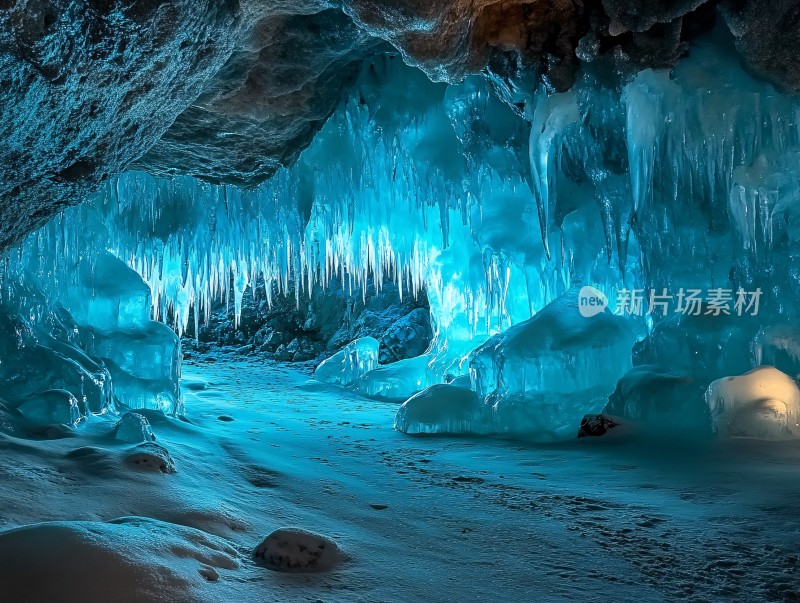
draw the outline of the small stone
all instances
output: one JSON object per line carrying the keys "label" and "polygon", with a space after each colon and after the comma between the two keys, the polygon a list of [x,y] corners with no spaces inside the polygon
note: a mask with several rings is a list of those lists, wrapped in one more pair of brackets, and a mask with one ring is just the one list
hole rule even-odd
{"label": "small stone", "polygon": [[600,414],[590,414],[583,417],[578,434],[578,438],[605,435],[609,430],[618,426],[619,424],[607,416]]}
{"label": "small stone", "polygon": [[158,471],[167,474],[176,472],[175,464],[166,448],[151,442],[147,442],[134,447],[125,455],[124,460],[127,463],[149,471]]}
{"label": "small stone", "polygon": [[261,543],[255,549],[253,555],[255,560],[269,569],[276,571],[297,572],[319,572],[329,570],[340,561],[341,557],[338,547],[334,541],[324,536],[298,528],[282,528],[273,532]]}

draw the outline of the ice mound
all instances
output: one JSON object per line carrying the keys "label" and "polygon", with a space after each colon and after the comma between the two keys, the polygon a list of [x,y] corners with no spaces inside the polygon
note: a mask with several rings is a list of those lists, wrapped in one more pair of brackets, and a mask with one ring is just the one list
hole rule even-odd
{"label": "ice mound", "polygon": [[78,324],[106,332],[143,327],[150,321],[151,293],[148,286],[136,272],[107,251],[103,251],[90,259],[85,257],[77,266],[77,278],[59,292],[59,297],[71,313]]}
{"label": "ice mound", "polygon": [[175,414],[182,412],[179,384],[181,355],[180,340],[165,324],[149,319],[152,308],[150,289],[137,273],[99,244],[103,236],[87,227],[73,234],[77,239],[65,247],[45,244],[56,225],[50,225],[27,242],[16,261],[9,264],[0,276],[0,350],[7,360],[0,367],[0,378],[9,385],[8,399],[17,401],[49,389],[64,389],[77,397],[82,414],[97,414],[114,408],[115,403],[134,408],[153,407]]}
{"label": "ice mound", "polygon": [[409,434],[438,433],[486,433],[491,431],[490,414],[481,402],[475,392],[468,388],[450,384],[435,384],[412,396],[401,406],[396,415],[394,426],[396,430]]}
{"label": "ice mound", "polygon": [[427,355],[406,359],[386,365],[380,366],[362,375],[354,385],[354,391],[368,397],[393,401],[402,401],[422,390],[428,385],[428,366],[430,359]]}
{"label": "ice mound", "polygon": [[0,379],[3,384],[3,396],[13,409],[26,400],[48,390],[66,390],[78,400],[80,414],[99,413],[113,406],[113,391],[110,372],[95,358],[91,358],[80,346],[80,330],[67,311],[50,302],[26,274],[11,272],[0,278],[3,288],[0,298]]}
{"label": "ice mound", "polygon": [[533,317],[490,339],[473,353],[470,363],[470,372],[473,388],[486,404],[491,406],[494,431],[502,433],[526,433],[539,440],[573,438],[584,415],[601,412],[609,394],[614,390],[618,379],[631,368],[631,350],[638,337],[633,322],[605,311],[585,318],[578,308],[578,292],[574,289],[549,304]]}
{"label": "ice mound", "polygon": [[181,409],[179,379],[182,359],[180,339],[166,324],[149,320],[134,329],[117,331],[112,333],[96,332],[88,348],[96,356],[104,360],[113,376],[117,398],[124,405],[131,408],[156,408],[169,413],[179,413]]}
{"label": "ice mound", "polygon": [[742,373],[752,368],[751,340],[754,332],[753,325],[741,316],[708,314],[705,306],[701,306],[698,314],[674,314],[656,324],[652,332],[634,347],[633,356],[635,365],[656,365],[669,368],[674,372],[693,376],[701,383],[707,383],[723,376]]}
{"label": "ice mound", "polygon": [[371,337],[364,337],[351,342],[341,350],[321,363],[314,372],[313,378],[321,382],[346,387],[354,384],[360,377],[378,366],[379,341]]}
{"label": "ice mound", "polygon": [[156,437],[147,419],[139,413],[127,412],[121,418],[114,428],[113,432],[115,439],[124,442],[138,444],[136,443],[156,441]]}
{"label": "ice mound", "polygon": [[709,431],[711,427],[707,406],[704,400],[705,385],[690,374],[655,365],[641,365],[633,368],[620,379],[603,412],[608,414],[650,423],[661,428],[682,430],[688,428]]}
{"label": "ice mound", "polygon": [[192,528],[139,517],[129,517],[107,522],[58,522],[29,525],[0,533],[0,564],[3,568],[3,579],[0,583],[0,601],[112,601],[136,603],[143,601],[217,601],[220,596],[208,590],[208,576],[218,576],[238,567],[236,552],[222,539]]}
{"label": "ice mound", "polygon": [[81,414],[78,401],[71,393],[65,390],[49,390],[25,399],[18,407],[23,416],[31,422],[44,425],[53,424],[60,424],[70,426],[76,425],[81,419]]}
{"label": "ice mound", "polygon": [[736,436],[775,439],[800,437],[800,390],[794,380],[784,373],[771,366],[761,366],[737,377],[726,377],[713,382],[709,387],[705,395],[715,431],[722,436]]}
{"label": "ice mound", "polygon": [[254,558],[268,568],[277,571],[300,572],[317,572],[329,570],[341,560],[341,554],[335,542],[324,536],[298,528],[282,528],[273,532],[257,546],[253,554]]}

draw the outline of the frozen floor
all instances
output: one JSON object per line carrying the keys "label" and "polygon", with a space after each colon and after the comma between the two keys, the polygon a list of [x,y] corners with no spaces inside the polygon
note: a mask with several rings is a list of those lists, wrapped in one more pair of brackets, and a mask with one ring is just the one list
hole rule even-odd
{"label": "frozen floor", "polygon": [[[165,419],[152,422],[159,443],[171,451],[178,473],[167,475],[134,469],[119,462],[125,446],[108,438],[113,421],[99,418],[79,427],[75,437],[33,441],[0,435],[0,520],[3,530],[45,521],[89,521],[0,535],[0,601],[52,600],[41,584],[59,589],[61,601],[94,601],[108,584],[119,585],[116,600],[213,601],[661,601],[800,601],[800,443],[768,443],[743,440],[704,445],[665,441],[587,439],[555,447],[488,439],[405,436],[392,430],[395,405],[369,401],[336,389],[304,386],[307,377],[289,368],[227,359],[219,363],[183,367],[188,423]],[[351,558],[332,573],[305,575],[275,573],[251,564],[248,553],[270,531],[283,526],[303,527],[332,537]],[[90,532],[94,555],[77,548],[70,526]],[[168,523],[98,524],[124,515],[154,518]],[[121,548],[120,562],[112,564],[104,551]],[[59,561],[81,556],[79,568]],[[198,528],[202,533],[173,527],[171,523]],[[24,569],[9,570],[8,558]]]}

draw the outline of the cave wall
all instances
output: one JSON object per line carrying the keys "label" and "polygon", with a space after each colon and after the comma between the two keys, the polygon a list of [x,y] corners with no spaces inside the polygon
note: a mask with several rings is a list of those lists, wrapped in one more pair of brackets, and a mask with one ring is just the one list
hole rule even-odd
{"label": "cave wall", "polygon": [[554,92],[571,88],[582,65],[609,56],[617,70],[670,65],[686,50],[686,42],[720,20],[733,33],[742,62],[755,73],[790,91],[800,89],[800,76],[793,53],[800,4],[791,0],[644,2],[640,0],[606,0],[602,3],[553,0],[453,0],[388,2],[369,0],[294,2],[290,1],[2,0],[0,10],[0,249],[8,247],[67,205],[78,203],[102,181],[134,164],[157,174],[187,173],[218,182],[256,184],[296,158],[335,107],[361,60],[389,44],[434,80],[455,82],[488,66],[506,95],[530,76],[540,77]]}

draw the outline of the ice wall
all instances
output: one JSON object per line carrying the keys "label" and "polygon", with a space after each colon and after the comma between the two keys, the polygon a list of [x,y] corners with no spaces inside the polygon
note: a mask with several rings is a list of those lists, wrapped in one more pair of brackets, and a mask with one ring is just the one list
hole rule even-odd
{"label": "ice wall", "polygon": [[[211,185],[186,176],[162,180],[136,171],[114,177],[90,203],[64,213],[45,244],[66,250],[79,243],[74,233],[89,228],[104,232],[104,245],[141,275],[151,291],[152,315],[182,332],[190,320],[203,321],[214,299],[226,299],[239,311],[243,292],[260,278],[270,296],[325,287],[334,279],[353,292],[394,279],[405,296],[427,289],[435,337],[430,350],[418,359],[344,375],[338,380],[367,395],[401,400],[427,387],[463,378],[472,369],[472,388],[483,409],[475,416],[466,397],[455,396],[471,418],[489,413],[491,425],[478,431],[532,431],[544,438],[563,437],[582,412],[593,412],[630,365],[651,367],[648,374],[695,380],[699,405],[706,385],[719,376],[744,372],[771,354],[796,359],[800,346],[769,334],[797,317],[798,279],[796,221],[800,142],[800,104],[744,72],[724,39],[699,41],[673,71],[620,71],[610,59],[586,64],[571,91],[553,94],[535,85],[535,79],[504,80],[490,74],[469,77],[459,84],[436,84],[389,54],[364,65],[353,90],[297,162],[254,190]],[[598,320],[586,318],[563,296],[581,286],[592,286],[610,302]],[[643,399],[636,389],[654,381],[638,373],[625,382],[623,409]],[[733,301],[738,291],[760,292],[760,309],[737,313]],[[676,303],[685,291],[700,292],[697,316]],[[729,293],[727,314],[708,299],[710,290]],[[562,330],[575,334],[567,343],[545,334]],[[633,309],[623,300],[633,292],[642,297]],[[111,362],[122,368],[125,360],[105,352]],[[650,307],[652,292],[658,292],[662,305]],[[435,431],[431,421],[410,431]]]}
{"label": "ice wall", "polygon": [[[24,380],[31,391],[53,389],[54,383],[78,398],[80,416],[129,408],[155,408],[171,414],[181,414],[183,409],[179,388],[181,349],[179,337],[165,324],[151,319],[152,306],[150,289],[136,271],[106,249],[108,235],[101,223],[73,224],[71,230],[63,220],[56,220],[31,236],[5,265],[3,285],[7,300],[4,307],[8,320],[25,325],[32,337],[14,340],[19,353],[11,355],[11,361],[4,355],[5,378],[13,382]],[[66,358],[70,366],[43,372],[34,356]],[[11,392],[12,399],[19,399],[19,393]],[[70,384],[79,379],[80,387]],[[80,377],[69,377],[77,371]]]}

